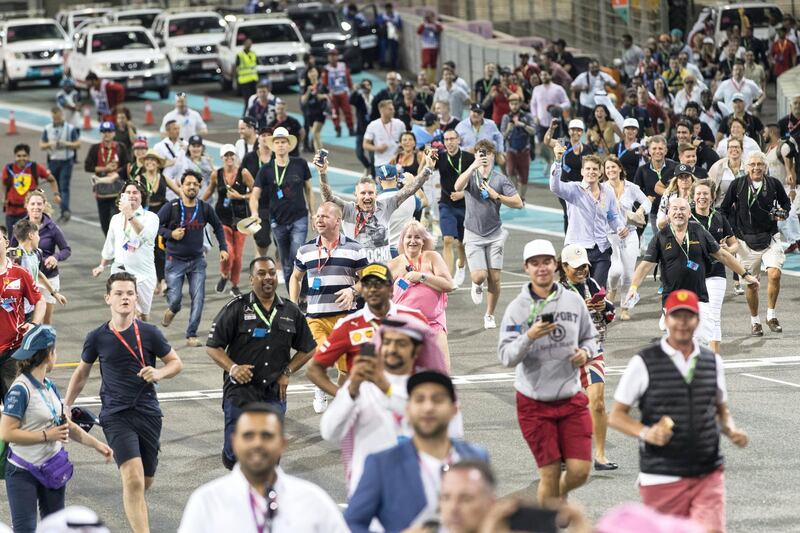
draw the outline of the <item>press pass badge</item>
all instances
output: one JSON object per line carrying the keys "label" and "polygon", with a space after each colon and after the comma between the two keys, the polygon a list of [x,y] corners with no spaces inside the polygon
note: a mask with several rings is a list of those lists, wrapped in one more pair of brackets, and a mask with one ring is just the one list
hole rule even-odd
{"label": "press pass badge", "polygon": [[691,260],[687,260],[687,267],[690,269],[694,271],[698,271],[700,265],[697,263]]}
{"label": "press pass badge", "polygon": [[404,279],[402,278],[397,281],[397,285],[403,290],[405,290],[409,288],[409,283]]}
{"label": "press pass badge", "polygon": [[485,200],[489,198],[489,194],[487,190],[483,189],[482,188],[480,194],[482,198],[483,199]]}
{"label": "press pass badge", "polygon": [[278,189],[276,195],[279,200],[284,198],[284,194],[282,190],[282,189]]}
{"label": "press pass badge", "polygon": [[321,287],[321,279],[317,277],[318,278],[314,278],[312,284],[312,288],[315,290],[319,290]]}

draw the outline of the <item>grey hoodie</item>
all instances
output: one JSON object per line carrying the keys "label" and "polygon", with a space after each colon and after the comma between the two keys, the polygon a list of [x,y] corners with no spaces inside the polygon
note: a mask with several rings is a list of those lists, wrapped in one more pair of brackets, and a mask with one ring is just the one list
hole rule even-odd
{"label": "grey hoodie", "polygon": [[507,367],[516,366],[515,387],[521,394],[538,401],[551,401],[567,399],[581,391],[578,369],[572,366],[570,359],[578,347],[584,348],[592,359],[597,354],[595,340],[597,332],[585,303],[575,292],[566,290],[559,284],[555,285],[557,294],[539,314],[553,313],[557,328],[547,336],[533,341],[525,335],[529,328],[528,320],[533,299],[530,290],[530,284],[526,284],[518,295],[507,307],[501,324],[498,350],[500,362]]}

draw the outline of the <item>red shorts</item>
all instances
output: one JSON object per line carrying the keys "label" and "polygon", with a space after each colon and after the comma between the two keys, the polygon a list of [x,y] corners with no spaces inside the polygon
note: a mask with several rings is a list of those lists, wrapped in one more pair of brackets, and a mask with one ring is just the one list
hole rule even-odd
{"label": "red shorts", "polygon": [[508,177],[516,176],[521,184],[528,184],[529,179],[530,165],[531,161],[530,150],[526,149],[518,152],[508,151],[506,154],[506,173]]}
{"label": "red shorts", "polygon": [[537,401],[517,392],[516,397],[518,421],[524,438],[532,452],[538,466],[542,467],[563,459],[576,459],[590,461],[592,456],[592,424],[587,397],[582,391],[569,399],[550,402]]}
{"label": "red shorts", "polygon": [[724,469],[721,467],[704,476],[684,478],[676,482],[656,485],[640,486],[640,495],[644,504],[664,514],[689,517],[709,531],[722,532],[726,531],[725,502]]}
{"label": "red shorts", "polygon": [[430,68],[435,69],[437,65],[438,53],[438,49],[426,48],[421,50],[421,68]]}
{"label": "red shorts", "polygon": [[581,385],[584,389],[593,384],[600,383],[605,383],[605,365],[604,356],[600,354],[580,368],[580,377]]}

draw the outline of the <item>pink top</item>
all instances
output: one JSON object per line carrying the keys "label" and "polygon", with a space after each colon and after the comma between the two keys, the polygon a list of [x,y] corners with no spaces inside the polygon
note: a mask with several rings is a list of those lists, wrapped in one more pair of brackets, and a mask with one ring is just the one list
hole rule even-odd
{"label": "pink top", "polygon": [[403,289],[398,285],[399,279],[395,282],[392,300],[396,303],[404,305],[420,311],[427,319],[429,324],[437,333],[440,331],[446,331],[446,319],[445,312],[447,304],[447,294],[432,288],[422,283],[409,283],[408,289]]}

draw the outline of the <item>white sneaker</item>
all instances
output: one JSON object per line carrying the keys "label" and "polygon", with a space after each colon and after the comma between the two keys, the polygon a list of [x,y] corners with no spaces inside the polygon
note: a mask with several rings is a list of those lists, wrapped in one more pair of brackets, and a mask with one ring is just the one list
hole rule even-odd
{"label": "white sneaker", "polygon": [[460,267],[456,266],[456,271],[453,277],[453,281],[456,287],[460,286],[464,283],[465,279],[466,269],[464,266]]}
{"label": "white sneaker", "polygon": [[477,285],[473,281],[471,291],[471,297],[474,304],[477,305],[481,304],[483,300],[483,289],[482,285]]}
{"label": "white sneaker", "polygon": [[319,388],[315,386],[314,395],[313,406],[315,413],[320,414],[324,413],[328,406],[328,400],[326,394]]}
{"label": "white sneaker", "polygon": [[492,315],[485,315],[484,318],[484,329],[496,329],[496,324],[495,317]]}
{"label": "white sneaker", "polygon": [[278,268],[277,271],[278,284],[284,284],[285,282],[285,280],[283,272],[281,268]]}

